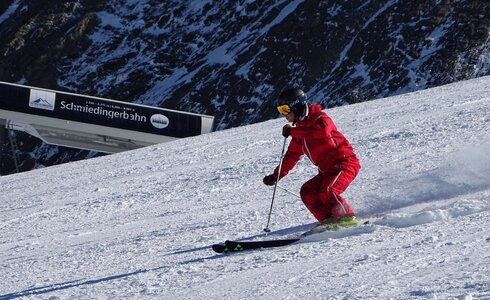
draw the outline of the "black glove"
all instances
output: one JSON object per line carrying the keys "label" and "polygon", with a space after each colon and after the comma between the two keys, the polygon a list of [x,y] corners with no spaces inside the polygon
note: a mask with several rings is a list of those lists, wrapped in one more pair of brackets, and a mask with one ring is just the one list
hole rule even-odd
{"label": "black glove", "polygon": [[282,130],[282,136],[286,138],[290,136],[291,132],[292,126],[288,124],[284,125],[284,126]]}
{"label": "black glove", "polygon": [[276,178],[273,174],[269,175],[268,175],[263,178],[263,183],[266,185],[271,186],[275,184],[277,179]]}

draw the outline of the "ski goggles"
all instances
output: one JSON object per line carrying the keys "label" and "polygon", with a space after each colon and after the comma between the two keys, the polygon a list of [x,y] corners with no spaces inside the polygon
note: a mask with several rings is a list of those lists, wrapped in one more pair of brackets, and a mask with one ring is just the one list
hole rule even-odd
{"label": "ski goggles", "polygon": [[278,104],[277,108],[280,114],[285,116],[289,114],[291,111],[291,107],[295,107],[297,104],[306,102],[307,97],[305,93],[302,97],[296,100],[289,104],[279,105]]}
{"label": "ski goggles", "polygon": [[291,109],[289,105],[285,104],[286,105],[281,105],[277,106],[278,112],[282,115],[286,116],[287,115],[291,112]]}

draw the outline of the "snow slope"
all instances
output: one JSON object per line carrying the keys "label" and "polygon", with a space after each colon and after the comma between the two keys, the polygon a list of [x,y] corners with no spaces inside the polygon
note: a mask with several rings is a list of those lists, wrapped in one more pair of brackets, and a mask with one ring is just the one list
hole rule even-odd
{"label": "snow slope", "polygon": [[[360,217],[370,219],[372,224],[331,236],[324,234],[302,243],[282,248],[221,255],[213,253],[209,245],[229,239],[263,239],[273,190],[262,184],[262,177],[270,172],[278,162],[283,140],[280,134],[284,119],[279,119],[99,158],[57,166],[0,178],[0,300],[21,297],[25,299],[122,299],[419,299],[490,299],[490,130],[490,76],[437,88],[328,110],[337,125],[351,141],[363,163],[361,173],[345,195]],[[303,231],[315,223],[296,195],[278,189],[273,209],[270,238],[288,237]],[[303,181],[315,174],[315,168],[304,158],[280,184],[297,193]]]}

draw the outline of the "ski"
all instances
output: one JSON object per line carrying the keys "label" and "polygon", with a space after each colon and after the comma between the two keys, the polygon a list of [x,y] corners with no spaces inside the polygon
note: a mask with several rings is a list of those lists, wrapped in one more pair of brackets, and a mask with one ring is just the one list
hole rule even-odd
{"label": "ski", "polygon": [[229,252],[236,252],[255,249],[266,248],[280,247],[292,244],[300,240],[300,238],[295,238],[291,239],[280,239],[272,240],[250,241],[231,241],[229,240],[225,241],[225,245]]}
{"label": "ski", "polygon": [[282,247],[291,244],[300,240],[300,238],[295,238],[291,239],[278,239],[272,240],[250,241],[234,241],[228,240],[223,244],[216,244],[212,245],[212,248],[215,252],[220,253],[240,252],[240,251],[256,249],[265,248]]}
{"label": "ski", "polygon": [[[249,241],[236,241],[226,240],[225,243],[217,244],[212,245],[212,249],[216,252],[225,254],[235,252],[264,248],[270,248],[286,246],[292,244],[301,240],[311,235],[321,233],[327,231],[335,232],[343,230],[340,228],[336,228],[329,230],[327,229],[323,231],[311,230],[304,233],[300,236],[296,238],[280,239],[269,240]],[[365,225],[370,224],[369,220],[358,225]],[[356,226],[349,228],[354,228],[358,226]]]}

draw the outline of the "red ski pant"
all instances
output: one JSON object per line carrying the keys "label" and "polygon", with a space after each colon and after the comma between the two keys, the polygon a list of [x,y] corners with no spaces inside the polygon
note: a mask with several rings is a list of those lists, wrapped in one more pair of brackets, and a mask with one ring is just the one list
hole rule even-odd
{"label": "red ski pant", "polygon": [[313,215],[320,222],[330,217],[337,219],[346,216],[354,216],[355,214],[353,210],[341,195],[355,178],[360,170],[359,162],[356,160],[347,164],[342,164],[341,167],[335,167],[320,173],[305,183],[303,185],[300,192],[301,198],[304,204]]}

